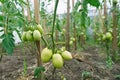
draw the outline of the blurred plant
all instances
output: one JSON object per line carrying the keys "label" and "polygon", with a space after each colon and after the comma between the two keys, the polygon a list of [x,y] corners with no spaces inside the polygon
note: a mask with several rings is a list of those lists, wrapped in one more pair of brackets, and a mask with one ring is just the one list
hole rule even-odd
{"label": "blurred plant", "polygon": [[112,58],[109,56],[108,55],[106,62],[106,64],[107,68],[111,70],[112,69],[113,63]]}
{"label": "blurred plant", "polygon": [[87,78],[91,78],[92,76],[91,72],[85,71],[83,71],[82,74],[82,80],[86,80]]}
{"label": "blurred plant", "polygon": [[120,74],[116,75],[114,75],[115,79],[118,80],[120,79]]}
{"label": "blurred plant", "polygon": [[45,68],[42,66],[38,67],[34,70],[34,77],[37,78],[41,78],[42,77],[40,73],[45,71]]}

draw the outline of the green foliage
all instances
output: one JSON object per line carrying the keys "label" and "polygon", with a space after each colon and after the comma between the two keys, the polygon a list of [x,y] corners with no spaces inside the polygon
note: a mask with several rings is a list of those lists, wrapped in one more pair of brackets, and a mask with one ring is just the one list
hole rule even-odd
{"label": "green foliage", "polygon": [[4,34],[1,36],[3,40],[2,41],[2,46],[6,51],[9,55],[12,55],[13,51],[15,45],[14,44],[13,34],[11,33],[7,33],[9,34]]}
{"label": "green foliage", "polygon": [[27,73],[27,65],[25,57],[23,63],[24,68],[24,72],[23,75],[25,76]]}
{"label": "green foliage", "polygon": [[73,10],[75,14],[77,11],[77,10],[81,4],[79,0],[77,0],[77,1],[74,7],[74,10]]}
{"label": "green foliage", "polygon": [[42,0],[40,6],[41,4],[41,11],[40,12],[42,18],[43,16],[43,19],[46,15],[45,2],[43,1],[42,3]]}
{"label": "green foliage", "polygon": [[116,78],[114,79],[118,79],[116,80],[120,79],[120,74],[113,76]]}
{"label": "green foliage", "polygon": [[[73,12],[74,16],[74,18],[76,21],[77,25],[79,25],[84,28],[81,29],[84,29],[88,26],[90,25],[90,19],[87,14],[88,14],[88,7],[87,7],[89,3],[92,7],[93,6],[97,8],[101,5],[100,4],[99,0],[84,0],[81,2],[78,0],[77,1],[74,8]],[[79,13],[78,10],[78,9],[81,4],[82,8],[82,9],[79,10]]]}
{"label": "green foliage", "polygon": [[91,72],[85,71],[84,72],[83,70],[82,75],[83,80],[88,77],[91,77]]}
{"label": "green foliage", "polygon": [[99,0],[86,0],[89,4],[98,8],[100,5],[100,4]]}
{"label": "green foliage", "polygon": [[109,55],[106,62],[107,65],[107,69],[108,67],[111,71],[113,64],[113,62],[111,57]]}
{"label": "green foliage", "polygon": [[56,21],[56,27],[59,32],[61,32],[61,28],[59,22],[60,24],[60,20],[58,18]]}
{"label": "green foliage", "polygon": [[84,27],[85,27],[87,15],[88,11],[87,8],[87,1],[85,0],[82,2],[82,7],[84,7],[80,10],[80,14],[81,18],[80,16],[81,26]]}
{"label": "green foliage", "polygon": [[41,77],[41,72],[44,72],[45,70],[45,69],[42,65],[41,67],[37,67],[34,72],[34,77],[37,78]]}
{"label": "green foliage", "polygon": [[0,9],[0,14],[1,12],[0,17],[0,27],[2,27],[2,30],[1,28],[0,32],[3,32],[2,37],[1,35],[0,39],[2,39],[2,46],[6,51],[9,55],[12,55],[15,44],[14,45],[13,31],[16,31],[18,34],[20,38],[20,30],[22,26],[25,26],[25,19],[22,13],[22,9],[21,4],[25,4],[26,3],[22,0],[3,0],[1,1],[0,2],[1,2]]}

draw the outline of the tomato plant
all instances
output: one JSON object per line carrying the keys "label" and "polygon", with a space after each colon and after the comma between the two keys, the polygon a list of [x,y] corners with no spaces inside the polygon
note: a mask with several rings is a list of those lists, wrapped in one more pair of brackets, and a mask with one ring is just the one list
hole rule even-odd
{"label": "tomato plant", "polygon": [[[120,42],[120,33],[119,35],[120,29],[120,18],[119,20],[120,14],[119,5],[119,1],[115,0],[108,0],[110,1],[104,0],[70,0],[62,1],[64,2],[66,7],[65,12],[61,14],[58,9],[58,7],[62,7],[60,3],[60,0],[32,0],[34,1],[28,0],[1,0],[0,3],[0,32],[3,34],[0,34],[0,38],[2,41],[1,46],[2,44],[2,48],[8,55],[12,55],[16,46],[14,32],[16,32],[20,39],[21,40],[20,45],[23,49],[22,53],[25,53],[24,46],[24,44],[31,44],[29,45],[25,45],[32,48],[28,50],[32,50],[35,52],[36,62],[37,65],[34,71],[34,78],[38,79],[43,80],[44,73],[45,69],[44,64],[48,63],[52,64],[52,80],[55,80],[56,74],[55,74],[57,69],[61,69],[66,68],[67,65],[66,62],[73,61],[72,59],[74,59],[80,62],[86,62],[80,58],[76,58],[76,54],[79,55],[76,53],[83,51],[87,51],[88,48],[95,47],[95,49],[93,53],[97,50],[98,47],[103,49],[103,52],[96,52],[99,53],[104,53],[105,59],[106,57],[106,64],[110,71],[111,70],[113,66],[114,60],[119,60]],[[24,58],[23,61],[23,71],[25,77],[27,74],[27,65],[26,58]],[[89,71],[83,71],[82,76],[83,78],[88,76],[94,76],[87,72]],[[61,70],[61,79],[66,79],[65,75],[64,75]],[[4,53],[0,53],[1,57],[0,58],[0,62]],[[107,7],[111,8],[109,9],[109,11]],[[90,10],[92,8],[95,10]],[[91,12],[92,14],[89,13]]]}
{"label": "tomato plant", "polygon": [[15,42],[13,32],[16,31],[20,38],[21,34],[20,36],[20,29],[24,26],[25,26],[24,22],[27,20],[24,19],[24,15],[22,13],[22,5],[25,5],[24,1],[20,1],[12,0],[13,1],[2,0],[1,3],[0,8],[1,6],[0,10],[0,14],[1,12],[0,17],[0,25],[1,29],[0,32],[4,32],[2,33],[4,34],[0,35],[0,39],[2,39],[2,46],[5,51],[10,55],[12,55],[15,45]]}

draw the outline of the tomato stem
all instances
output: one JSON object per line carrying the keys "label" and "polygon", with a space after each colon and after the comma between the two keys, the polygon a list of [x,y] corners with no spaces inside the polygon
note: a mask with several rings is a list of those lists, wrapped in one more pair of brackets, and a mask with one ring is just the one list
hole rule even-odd
{"label": "tomato stem", "polygon": [[48,47],[48,44],[44,37],[42,36],[41,38],[44,42],[47,47]]}
{"label": "tomato stem", "polygon": [[53,24],[52,29],[52,33],[51,38],[52,36],[52,41],[53,45],[52,46],[52,51],[54,55],[55,52],[55,48],[54,35],[54,30],[55,26],[56,14],[58,4],[59,0],[56,0],[54,12]]}

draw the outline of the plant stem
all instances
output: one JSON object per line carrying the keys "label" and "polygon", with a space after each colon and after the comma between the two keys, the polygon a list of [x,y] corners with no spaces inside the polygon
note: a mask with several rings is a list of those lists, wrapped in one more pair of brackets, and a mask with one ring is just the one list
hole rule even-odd
{"label": "plant stem", "polygon": [[58,4],[59,0],[56,0],[54,12],[53,24],[52,29],[52,36],[51,34],[52,39],[53,47],[52,45],[52,49],[53,55],[55,51],[55,47],[54,36],[54,30],[55,26],[56,14]]}
{"label": "plant stem", "polygon": [[[54,55],[55,52],[55,48],[54,35],[54,30],[55,26],[56,14],[58,4],[59,0],[56,0],[54,12],[53,24],[52,29],[52,36],[51,34],[52,40],[53,46],[52,47],[52,51]],[[55,79],[54,73],[55,73],[56,68],[54,66],[53,75],[53,80]]]}
{"label": "plant stem", "polygon": [[23,75],[26,76],[27,74],[27,68],[26,59],[24,46],[24,43],[20,43],[20,46],[22,50],[20,51],[22,51],[22,55],[25,56],[23,59],[23,69],[24,67],[23,71]]}
{"label": "plant stem", "polygon": [[107,39],[105,43],[106,44],[106,48],[107,58],[108,58],[110,53],[109,52],[109,41]]}
{"label": "plant stem", "polygon": [[43,36],[41,37],[47,47],[48,47],[48,44],[44,37]]}
{"label": "plant stem", "polygon": [[1,52],[0,57],[0,63],[2,61],[3,55]]}
{"label": "plant stem", "polygon": [[56,68],[54,67],[52,75],[52,80],[55,80],[55,74]]}

